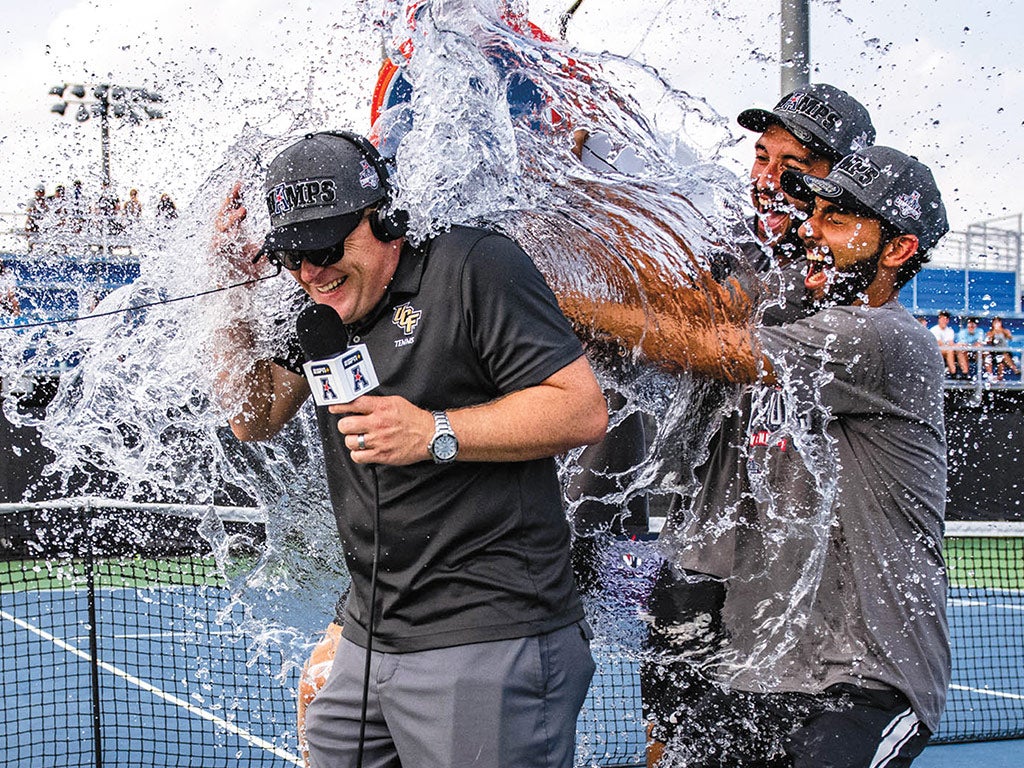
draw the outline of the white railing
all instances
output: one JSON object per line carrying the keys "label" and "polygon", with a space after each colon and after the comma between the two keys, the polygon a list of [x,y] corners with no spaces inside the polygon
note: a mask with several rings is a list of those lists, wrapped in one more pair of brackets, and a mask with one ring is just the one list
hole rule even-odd
{"label": "white railing", "polygon": [[979,398],[984,390],[1024,390],[1024,378],[1019,374],[1014,374],[1009,378],[999,376],[1000,359],[1005,354],[1011,355],[1019,371],[1021,367],[1021,358],[1022,348],[1018,346],[984,346],[957,344],[948,347],[942,347],[942,351],[953,350],[955,354],[965,353],[974,365],[974,373],[968,377],[958,379],[946,378],[945,387],[949,389],[974,390]]}
{"label": "white railing", "polygon": [[1022,228],[1024,224],[1024,213],[969,225],[966,230],[949,232],[932,251],[931,266],[947,267],[956,269],[1014,271],[1020,274],[1022,267]]}

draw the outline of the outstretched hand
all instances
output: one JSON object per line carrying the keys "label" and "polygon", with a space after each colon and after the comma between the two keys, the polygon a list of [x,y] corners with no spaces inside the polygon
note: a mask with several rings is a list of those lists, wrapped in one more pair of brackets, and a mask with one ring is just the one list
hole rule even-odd
{"label": "outstretched hand", "polygon": [[235,182],[230,192],[218,209],[214,222],[214,235],[212,243],[212,251],[215,257],[224,258],[232,271],[243,277],[258,277],[260,272],[254,263],[260,245],[248,241],[243,228],[243,223],[247,216],[247,209],[244,205],[241,182]]}

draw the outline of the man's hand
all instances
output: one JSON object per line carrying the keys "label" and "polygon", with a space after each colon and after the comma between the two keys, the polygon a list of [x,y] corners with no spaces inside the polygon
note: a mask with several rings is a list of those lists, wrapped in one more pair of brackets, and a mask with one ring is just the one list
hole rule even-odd
{"label": "man's hand", "polygon": [[337,428],[344,436],[344,442],[354,462],[362,464],[382,464],[398,466],[407,465],[430,459],[427,447],[434,434],[434,422],[431,413],[415,406],[404,398],[397,396],[379,396],[365,395],[347,404],[330,406],[329,412],[342,415]]}
{"label": "man's hand", "polygon": [[[446,410],[451,426],[459,441],[458,461],[502,462],[525,461],[554,456],[580,445],[597,443],[604,437],[608,421],[607,406],[601,389],[586,358],[582,355],[538,384],[504,395],[486,403]],[[377,396],[365,395],[348,404],[329,407],[329,412],[343,416],[337,425],[354,462],[406,465],[430,459],[428,445],[435,433],[433,414],[398,396]]]}
{"label": "man's hand", "polygon": [[247,241],[242,225],[247,215],[247,210],[243,202],[241,182],[236,182],[231,191],[218,209],[214,222],[214,235],[212,244],[213,255],[225,259],[233,278],[254,278],[260,276],[260,271],[253,262],[259,249],[258,245]]}

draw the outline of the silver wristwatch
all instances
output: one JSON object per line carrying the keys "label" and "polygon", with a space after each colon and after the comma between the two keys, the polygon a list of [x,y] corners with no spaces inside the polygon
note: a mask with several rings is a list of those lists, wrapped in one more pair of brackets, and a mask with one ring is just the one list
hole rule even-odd
{"label": "silver wristwatch", "polygon": [[459,448],[458,440],[444,411],[432,411],[435,425],[435,432],[428,446],[428,450],[435,463],[444,464],[453,462],[457,455]]}

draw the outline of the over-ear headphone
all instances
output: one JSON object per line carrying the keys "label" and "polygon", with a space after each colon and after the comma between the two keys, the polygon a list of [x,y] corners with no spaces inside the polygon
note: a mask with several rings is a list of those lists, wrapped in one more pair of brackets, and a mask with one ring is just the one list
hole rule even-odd
{"label": "over-ear headphone", "polygon": [[349,131],[341,130],[337,131],[322,131],[321,134],[334,136],[346,140],[355,146],[363,158],[373,168],[377,175],[384,193],[384,197],[369,217],[369,222],[373,235],[382,242],[390,242],[405,235],[408,227],[408,215],[406,211],[392,209],[393,189],[387,164],[374,145],[362,135]]}

